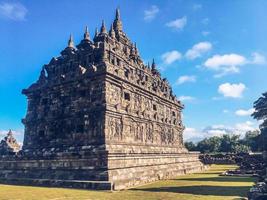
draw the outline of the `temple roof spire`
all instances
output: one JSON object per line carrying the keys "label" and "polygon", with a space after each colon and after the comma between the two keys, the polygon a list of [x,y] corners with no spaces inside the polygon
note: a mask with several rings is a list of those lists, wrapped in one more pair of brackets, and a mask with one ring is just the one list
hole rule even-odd
{"label": "temple roof spire", "polygon": [[68,47],[73,48],[75,48],[72,34],[70,34],[70,37],[68,41]]}
{"label": "temple roof spire", "polygon": [[152,63],[152,67],[151,65],[153,71],[154,70],[156,69],[156,66],[154,58],[153,57]]}
{"label": "temple roof spire", "polygon": [[98,30],[98,28],[96,28],[95,31],[95,36],[93,37],[97,37],[99,33]]}
{"label": "temple roof spire", "polygon": [[88,26],[86,26],[84,36],[84,40],[90,40],[90,34],[89,36]]}
{"label": "temple roof spire", "polygon": [[94,42],[95,40],[99,34],[98,29],[98,28],[95,29]]}
{"label": "temple roof spire", "polygon": [[12,136],[13,134],[11,129],[10,128],[7,134],[7,136]]}
{"label": "temple roof spire", "polygon": [[115,18],[116,20],[120,20],[120,12],[119,8],[116,8],[116,14]]}
{"label": "temple roof spire", "polygon": [[115,19],[113,23],[113,25],[115,32],[121,32],[122,30],[122,23],[120,17],[121,19],[120,14],[120,12],[118,8],[116,10]]}
{"label": "temple roof spire", "polygon": [[115,34],[114,29],[112,23],[110,29],[109,33],[110,37],[115,38]]}
{"label": "temple roof spire", "polygon": [[105,21],[103,20],[102,19],[101,32],[102,33],[107,33],[105,25]]}

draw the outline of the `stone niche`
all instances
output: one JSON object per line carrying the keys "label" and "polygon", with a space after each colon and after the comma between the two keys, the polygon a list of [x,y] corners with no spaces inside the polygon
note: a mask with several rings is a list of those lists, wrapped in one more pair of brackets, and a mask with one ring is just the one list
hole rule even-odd
{"label": "stone niche", "polygon": [[86,27],[83,40],[75,47],[72,36],[69,39],[67,47],[62,51],[60,56],[52,58],[50,62],[44,65],[41,71],[39,79],[28,88],[21,92],[27,96],[28,106],[26,116],[22,121],[25,126],[25,135],[22,150],[15,156],[5,157],[0,163],[0,182],[5,183],[83,188],[94,189],[111,189],[118,190],[161,179],[167,179],[179,175],[203,170],[204,166],[200,161],[198,152],[188,152],[183,143],[183,132],[184,128],[181,117],[183,105],[175,96],[167,80],[162,78],[153,59],[151,66],[143,63],[136,44],[131,42],[123,30],[119,10],[116,10],[116,16],[108,32],[104,22],[92,41]]}

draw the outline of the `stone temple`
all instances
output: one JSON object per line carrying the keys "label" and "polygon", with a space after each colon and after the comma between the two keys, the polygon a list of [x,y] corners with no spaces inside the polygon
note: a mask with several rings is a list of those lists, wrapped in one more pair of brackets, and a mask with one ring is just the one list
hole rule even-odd
{"label": "stone temple", "polygon": [[162,78],[153,61],[151,66],[144,64],[139,54],[136,44],[130,41],[123,31],[122,23],[119,10],[117,8],[115,19],[108,32],[103,21],[100,31],[96,31],[92,41],[86,28],[83,39],[76,47],[71,36],[68,42],[68,46],[62,51],[60,56],[52,58],[50,62],[43,66],[38,81],[22,92],[28,98],[28,107],[26,116],[22,121],[25,126],[25,136],[22,149],[16,156],[2,156],[0,163],[0,182],[4,183],[17,184],[71,187],[93,189],[111,189],[118,190],[160,179],[167,179],[179,175],[202,170],[205,166],[200,162],[198,153],[187,151],[183,144],[183,133],[184,127],[181,119],[182,103],[175,97],[167,80]]}

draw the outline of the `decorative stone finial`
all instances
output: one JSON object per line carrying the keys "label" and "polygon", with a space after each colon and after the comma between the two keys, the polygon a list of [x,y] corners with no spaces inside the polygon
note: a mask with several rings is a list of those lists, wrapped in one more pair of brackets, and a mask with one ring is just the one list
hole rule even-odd
{"label": "decorative stone finial", "polygon": [[98,31],[98,27],[97,29],[96,27],[95,32],[94,38],[96,38],[98,36],[99,32]]}
{"label": "decorative stone finial", "polygon": [[138,51],[136,42],[135,41],[134,46],[136,55],[140,54],[139,53]]}
{"label": "decorative stone finial", "polygon": [[156,65],[153,57],[152,64],[152,70],[155,70],[156,69]]}
{"label": "decorative stone finial", "polygon": [[7,137],[11,137],[13,134],[10,128],[7,134]]}
{"label": "decorative stone finial", "polygon": [[119,8],[116,8],[116,14],[115,18],[116,20],[120,20],[120,12]]}
{"label": "decorative stone finial", "polygon": [[[39,77],[38,82],[41,83],[45,82],[47,77],[46,78],[46,74],[45,67],[43,66]],[[11,130],[10,129],[10,131],[11,131]]]}
{"label": "decorative stone finial", "polygon": [[73,37],[71,33],[68,43],[68,47],[73,48],[75,48],[74,45]]}
{"label": "decorative stone finial", "polygon": [[105,21],[103,20],[102,19],[101,32],[102,33],[107,33],[105,25]]}
{"label": "decorative stone finial", "polygon": [[109,33],[110,37],[115,38],[115,33],[112,23],[110,29]]}
{"label": "decorative stone finial", "polygon": [[84,36],[84,40],[90,40],[90,34],[89,36],[88,26],[86,26]]}
{"label": "decorative stone finial", "polygon": [[113,25],[115,32],[121,32],[122,30],[122,23],[120,17],[120,12],[118,8],[117,7],[116,12],[115,19],[113,23]]}

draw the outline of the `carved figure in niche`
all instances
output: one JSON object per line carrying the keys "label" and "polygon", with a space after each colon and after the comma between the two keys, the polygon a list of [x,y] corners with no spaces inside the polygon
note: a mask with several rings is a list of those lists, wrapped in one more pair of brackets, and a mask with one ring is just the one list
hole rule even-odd
{"label": "carved figure in niche", "polygon": [[146,126],[146,143],[149,142],[153,143],[153,124],[151,123],[147,123]]}
{"label": "carved figure in niche", "polygon": [[115,129],[115,124],[113,120],[111,119],[113,118],[109,118],[109,124],[108,122],[109,128],[109,135],[110,137],[108,138],[113,139],[114,138],[116,130]]}
{"label": "carved figure in niche", "polygon": [[166,136],[165,132],[160,132],[160,138],[161,144],[166,144]]}
{"label": "carved figure in niche", "polygon": [[141,123],[137,123],[136,132],[135,137],[135,141],[143,142],[144,130],[145,129],[143,124]]}
{"label": "carved figure in niche", "polygon": [[117,87],[111,84],[108,84],[107,87],[107,91],[109,91],[108,96],[109,94],[109,101],[112,105],[113,104],[120,102],[120,95],[121,97],[120,92],[120,88]]}
{"label": "carved figure in niche", "polygon": [[171,129],[167,129],[167,144],[173,144],[174,142],[174,132],[172,128]]}
{"label": "carved figure in niche", "polygon": [[109,124],[108,122],[109,128],[109,135],[111,140],[114,139],[120,139],[121,141],[122,137],[122,134],[123,124],[121,119],[113,118],[111,117],[109,120]]}

